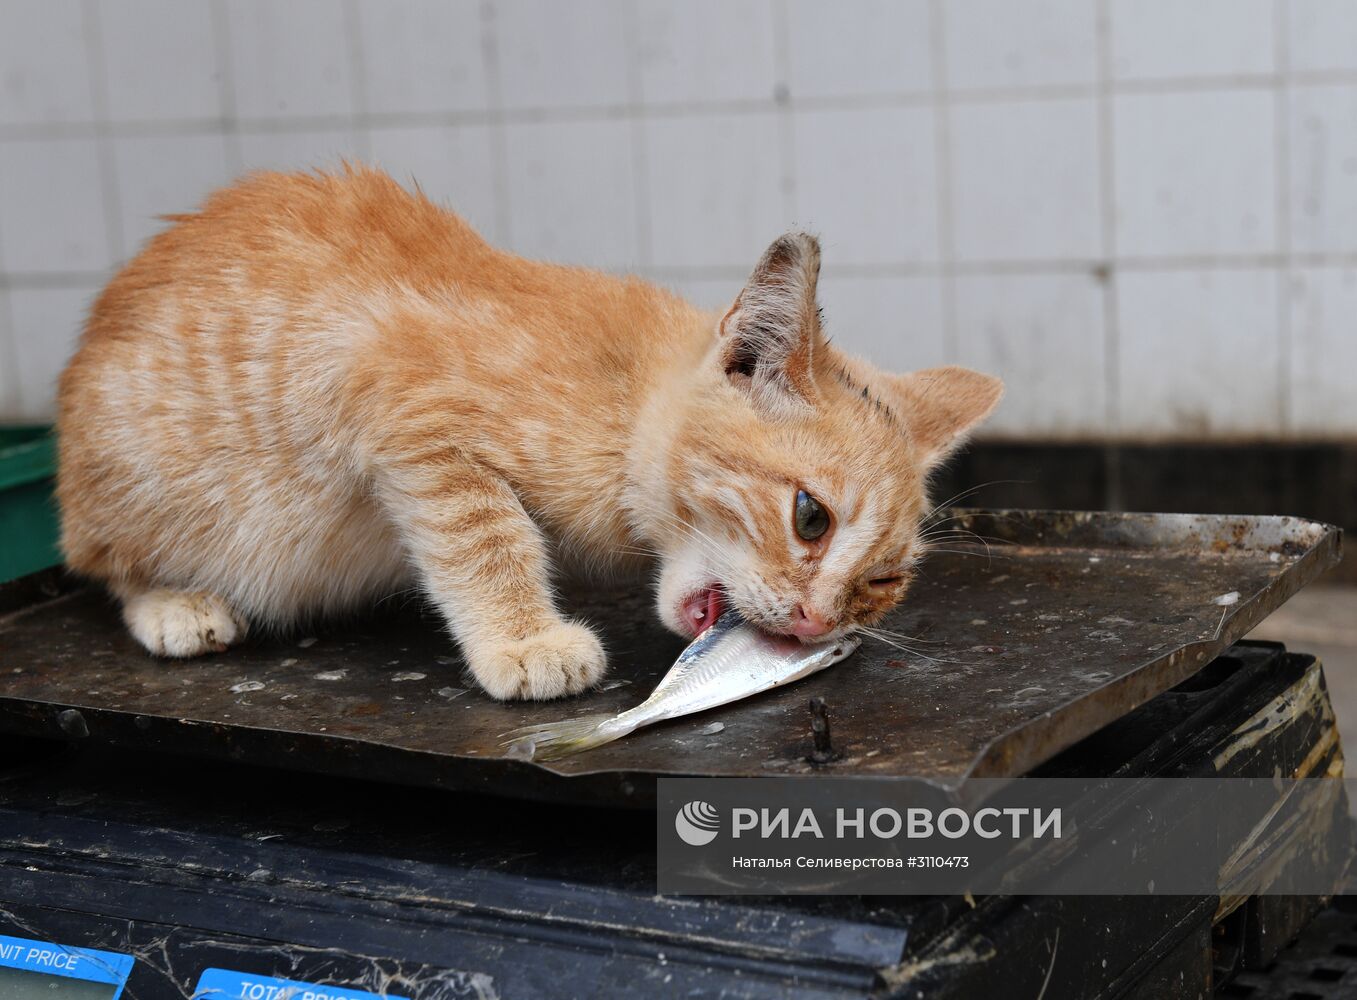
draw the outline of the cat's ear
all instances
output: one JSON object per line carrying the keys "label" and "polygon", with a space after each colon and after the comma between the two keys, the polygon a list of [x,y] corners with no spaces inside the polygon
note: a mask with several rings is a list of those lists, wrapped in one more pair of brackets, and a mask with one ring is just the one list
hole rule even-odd
{"label": "cat's ear", "polygon": [[805,233],[787,233],[772,243],[762,256],[746,284],[719,324],[719,360],[724,376],[760,404],[774,408],[814,400],[812,365],[820,340],[816,287],[820,264],[820,246],[815,237]]}
{"label": "cat's ear", "polygon": [[900,410],[925,466],[942,460],[963,443],[966,435],[995,409],[1003,393],[1003,384],[1000,379],[958,366],[947,366],[916,371],[891,377],[889,381],[890,401]]}

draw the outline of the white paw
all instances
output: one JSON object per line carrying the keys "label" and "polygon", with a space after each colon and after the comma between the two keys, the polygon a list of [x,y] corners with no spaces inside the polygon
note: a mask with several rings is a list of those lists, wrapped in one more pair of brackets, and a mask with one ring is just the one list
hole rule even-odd
{"label": "white paw", "polygon": [[503,700],[518,699],[544,700],[577,693],[594,685],[606,672],[606,657],[598,638],[586,627],[572,623],[563,623],[518,641],[483,644],[467,650],[469,662],[479,683],[492,697]]}
{"label": "white paw", "polygon": [[215,595],[205,592],[186,592],[155,588],[126,599],[122,611],[131,634],[154,655],[179,658],[193,657],[209,652],[221,652],[245,635],[246,624],[234,616],[226,603]]}

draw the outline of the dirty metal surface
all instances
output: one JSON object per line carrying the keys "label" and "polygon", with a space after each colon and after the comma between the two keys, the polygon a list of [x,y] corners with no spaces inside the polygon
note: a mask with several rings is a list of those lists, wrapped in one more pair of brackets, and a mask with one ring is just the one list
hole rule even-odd
{"label": "dirty metal surface", "polygon": [[[157,661],[135,646],[104,593],[32,578],[0,588],[0,731],[142,747],[395,782],[587,802],[651,802],[655,777],[665,775],[759,776],[833,773],[886,778],[913,777],[954,788],[966,778],[1020,775],[1194,673],[1340,557],[1338,529],[1297,518],[1008,511],[961,511],[955,524],[990,540],[930,556],[909,598],[881,626],[912,637],[905,651],[871,640],[844,663],[782,690],[640,731],[616,743],[547,765],[500,758],[500,735],[517,726],[630,707],[644,698],[683,646],[656,623],[649,594],[640,588],[594,592],[571,602],[571,610],[602,629],[613,667],[603,686],[589,694],[553,703],[498,704],[478,692],[434,615],[412,606],[286,638],[257,638],[223,654],[183,663]],[[832,724],[833,760],[813,765],[807,700],[823,698]]]}

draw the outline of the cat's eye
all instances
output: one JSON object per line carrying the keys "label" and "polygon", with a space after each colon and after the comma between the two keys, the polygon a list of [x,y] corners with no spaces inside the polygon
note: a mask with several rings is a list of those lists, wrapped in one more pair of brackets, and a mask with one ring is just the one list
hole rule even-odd
{"label": "cat's eye", "polygon": [[895,587],[902,583],[904,579],[902,575],[878,578],[869,580],[869,586],[873,588],[882,589],[887,589]]}
{"label": "cat's eye", "polygon": [[821,538],[830,527],[830,515],[823,505],[814,497],[803,490],[798,490],[795,500],[794,519],[794,526],[797,534],[802,540],[810,542]]}

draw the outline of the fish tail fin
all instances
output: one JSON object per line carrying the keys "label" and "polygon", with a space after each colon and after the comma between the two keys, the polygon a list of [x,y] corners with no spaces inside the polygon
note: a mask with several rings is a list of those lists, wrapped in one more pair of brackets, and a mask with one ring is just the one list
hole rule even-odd
{"label": "fish tail fin", "polygon": [[625,732],[603,727],[604,723],[616,717],[608,714],[600,714],[523,727],[504,734],[505,757],[526,760],[553,760],[593,748],[619,738]]}

